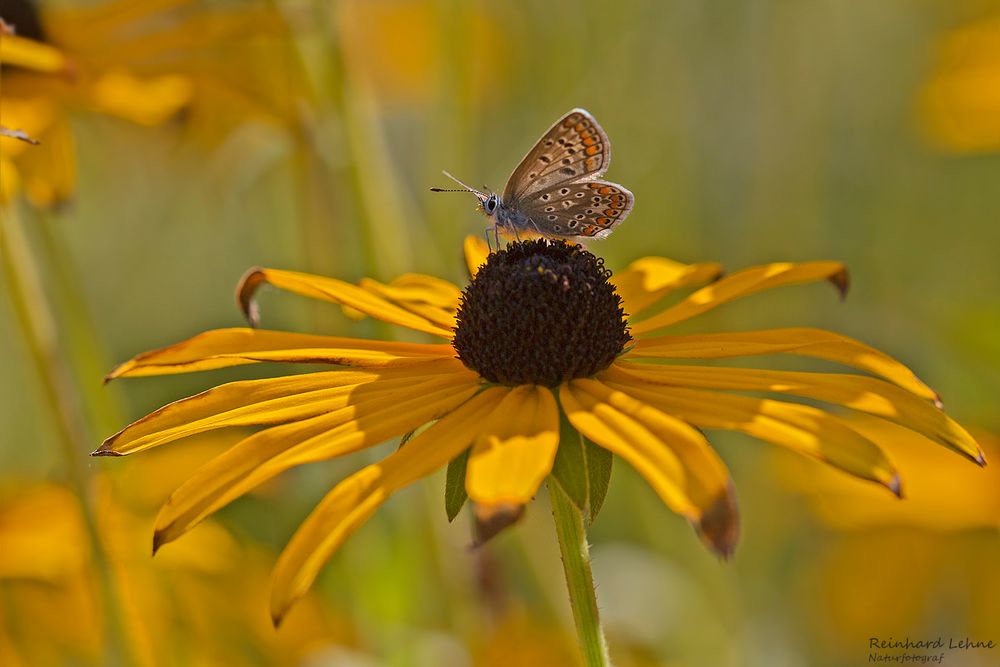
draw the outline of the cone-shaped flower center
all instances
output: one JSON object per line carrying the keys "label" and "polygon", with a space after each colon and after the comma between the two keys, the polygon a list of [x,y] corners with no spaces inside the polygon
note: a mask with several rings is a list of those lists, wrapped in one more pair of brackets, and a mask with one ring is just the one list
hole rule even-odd
{"label": "cone-shaped flower center", "polygon": [[620,297],[608,280],[612,272],[604,268],[603,261],[582,248],[555,241],[533,240],[509,244],[506,249],[491,254],[462,294],[453,344],[462,363],[489,381],[507,385],[534,384],[553,386],[570,379],[590,376],[610,365],[630,339]]}
{"label": "cone-shaped flower center", "polygon": [[29,38],[39,41],[45,41],[45,36],[35,3],[29,0],[4,0],[4,8],[1,16],[6,23],[14,27],[18,36]]}

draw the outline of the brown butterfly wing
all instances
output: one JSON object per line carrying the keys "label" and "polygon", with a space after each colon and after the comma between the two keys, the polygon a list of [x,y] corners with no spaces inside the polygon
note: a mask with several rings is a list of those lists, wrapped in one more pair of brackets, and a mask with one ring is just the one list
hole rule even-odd
{"label": "brown butterfly wing", "polygon": [[527,231],[537,231],[549,237],[565,237],[604,238],[630,214],[634,204],[634,196],[629,190],[615,183],[588,180],[572,183],[563,183],[529,195],[519,202],[518,211],[531,221],[526,226]]}
{"label": "brown butterfly wing", "polygon": [[606,134],[597,122],[585,109],[574,109],[554,124],[541,138],[520,163],[509,178],[502,196],[504,202],[517,206],[520,199],[562,184],[597,178],[604,174],[610,164],[610,143]]}

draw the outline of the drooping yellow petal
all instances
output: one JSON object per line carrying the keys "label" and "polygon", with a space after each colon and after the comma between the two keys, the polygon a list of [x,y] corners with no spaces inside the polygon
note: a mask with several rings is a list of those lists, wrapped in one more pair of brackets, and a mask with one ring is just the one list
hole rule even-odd
{"label": "drooping yellow petal", "polygon": [[531,385],[524,385],[515,388],[497,405],[477,437],[467,462],[466,490],[470,500],[485,505],[510,504],[525,504],[533,498],[539,486],[551,470],[559,442],[559,414],[555,399],[548,388]]}
{"label": "drooping yellow petal", "polygon": [[679,289],[715,280],[722,274],[722,265],[715,263],[701,263],[688,265],[660,257],[651,256],[638,259],[630,264],[623,270],[614,274],[612,281],[623,300],[625,310],[629,315],[634,316],[670,292]]}
{"label": "drooping yellow petal", "polygon": [[448,344],[433,345],[414,343],[375,341],[246,328],[227,328],[207,331],[179,343],[141,354],[117,367],[107,376],[108,380],[120,377],[170,374],[212,369],[259,362],[280,362],[317,363],[364,367],[404,366],[439,358],[454,358],[454,349]]}
{"label": "drooping yellow petal", "polygon": [[706,389],[776,392],[806,397],[841,405],[891,420],[925,435],[978,463],[982,463],[982,453],[972,436],[962,427],[943,412],[913,394],[883,380],[857,375],[681,365],[656,365],[619,362],[617,368],[628,372],[624,375],[613,367],[607,370],[608,376],[627,382],[629,377],[638,378],[647,383]]}
{"label": "drooping yellow petal", "polygon": [[251,324],[255,326],[259,318],[256,305],[253,299],[256,290],[263,284],[270,284],[281,289],[309,297],[329,301],[352,308],[374,318],[449,339],[453,336],[450,330],[427,319],[406,310],[358,286],[332,278],[290,271],[267,269],[251,269],[242,279],[237,291],[239,302]]}
{"label": "drooping yellow petal", "polygon": [[192,82],[187,78],[176,75],[166,75],[144,78],[137,77],[122,69],[114,69],[103,74],[95,80],[89,89],[91,102],[97,111],[122,118],[141,125],[154,126],[161,124],[177,114],[191,99],[194,91]]}
{"label": "drooping yellow petal", "polygon": [[469,235],[464,239],[464,253],[470,278],[474,277],[479,269],[486,261],[489,254],[489,248],[486,242],[481,237]]}
{"label": "drooping yellow petal", "polygon": [[639,400],[701,428],[735,430],[816,458],[860,478],[877,482],[900,495],[900,482],[895,466],[882,449],[850,428],[841,419],[810,406],[722,393],[662,386],[652,389],[637,387],[634,382],[623,385],[608,378],[607,384]]}
{"label": "drooping yellow petal", "polygon": [[876,374],[925,399],[939,402],[937,394],[914,375],[908,368],[885,353],[846,336],[823,330],[808,328],[786,328],[781,329],[674,336],[662,336],[638,340],[633,348],[626,354],[630,357],[646,357],[662,359],[716,359],[774,354],[789,354],[829,360]]}
{"label": "drooping yellow petal", "polygon": [[455,318],[453,308],[457,306],[457,293],[445,294],[427,289],[425,285],[415,285],[401,286],[394,284],[387,285],[371,279],[365,278],[359,282],[359,286],[441,327],[450,329],[455,326]]}
{"label": "drooping yellow petal", "polygon": [[24,37],[16,35],[4,35],[0,41],[0,63],[7,65],[14,65],[41,72],[55,73],[65,71],[68,65],[68,61],[63,53],[55,47]]}
{"label": "drooping yellow petal", "polygon": [[333,371],[228,383],[170,404],[136,421],[104,441],[94,455],[126,455],[206,431],[233,426],[268,425],[300,420],[345,407],[375,392],[397,390],[444,374],[467,373],[471,381],[474,376],[456,361],[444,359],[401,369],[380,369],[372,371]]}
{"label": "drooping yellow petal", "polygon": [[847,274],[842,264],[830,261],[818,261],[799,263],[778,263],[749,268],[735,273],[697,291],[680,302],[645,320],[631,325],[633,335],[642,335],[698,315],[733,300],[776,287],[825,280],[832,282],[843,294],[847,286]]}
{"label": "drooping yellow petal", "polygon": [[335,411],[298,422],[273,427],[252,435],[207,463],[170,496],[157,518],[153,542],[156,547],[177,538],[211,513],[264,482],[294,466],[332,458],[378,444],[388,439],[402,435],[446,414],[463,403],[478,390],[478,386],[446,377],[439,380],[415,384],[409,388],[358,396],[355,403]]}
{"label": "drooping yellow petal", "polygon": [[572,425],[592,441],[622,457],[640,473],[669,507],[692,522],[703,538],[717,553],[730,555],[738,537],[738,518],[734,494],[726,467],[701,433],[684,422],[630,396],[594,380],[578,379],[565,384],[560,391],[560,401]]}
{"label": "drooping yellow petal", "polygon": [[280,623],[294,603],[306,593],[321,568],[337,548],[395,491],[429,474],[458,455],[472,442],[488,415],[510,390],[506,388],[495,387],[486,390],[456,409],[381,462],[367,467],[338,484],[320,503],[299,528],[280,556],[275,567],[271,600],[271,615],[276,625]]}

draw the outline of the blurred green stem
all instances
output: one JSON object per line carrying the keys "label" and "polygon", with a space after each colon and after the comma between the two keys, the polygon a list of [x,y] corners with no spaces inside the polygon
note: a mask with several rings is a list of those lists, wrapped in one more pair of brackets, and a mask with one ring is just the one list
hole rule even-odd
{"label": "blurred green stem", "polygon": [[99,578],[109,627],[106,664],[117,664],[124,654],[120,650],[121,642],[120,623],[108,557],[104,550],[93,508],[87,469],[83,462],[90,447],[86,435],[86,422],[58,345],[56,323],[47,305],[37,264],[25,237],[15,207],[10,205],[0,207],[0,267],[11,304],[39,378],[57,435],[70,486],[80,500],[86,529]]}
{"label": "blurred green stem", "polygon": [[590,564],[589,547],[587,543],[582,514],[557,483],[548,483],[547,486],[567,584],[573,616],[585,664],[589,667],[605,667],[610,665],[605,637],[600,622],[593,579]]}

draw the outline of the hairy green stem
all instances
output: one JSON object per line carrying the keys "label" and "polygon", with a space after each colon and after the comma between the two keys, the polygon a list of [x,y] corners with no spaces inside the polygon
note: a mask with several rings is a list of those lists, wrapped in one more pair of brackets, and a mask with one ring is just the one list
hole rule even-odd
{"label": "hairy green stem", "polygon": [[573,616],[585,664],[589,667],[606,667],[610,664],[605,637],[600,622],[582,513],[554,479],[550,478],[547,486],[566,579]]}

